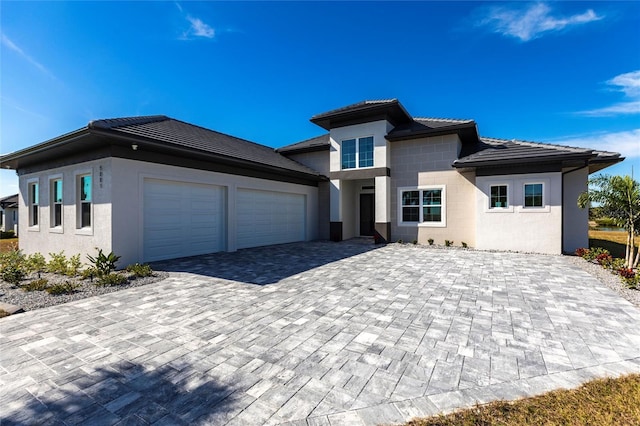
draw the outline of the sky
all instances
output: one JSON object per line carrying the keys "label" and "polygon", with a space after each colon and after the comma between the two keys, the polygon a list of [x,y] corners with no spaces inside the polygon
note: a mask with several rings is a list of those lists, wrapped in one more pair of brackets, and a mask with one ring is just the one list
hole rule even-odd
{"label": "sky", "polygon": [[[640,2],[338,2],[149,2],[62,2],[0,1],[0,154],[17,151],[83,127],[94,119],[161,114],[276,148],[325,133],[308,119],[313,115],[363,100],[397,98],[414,117],[474,119],[482,136],[560,144],[619,152],[628,159],[604,173],[640,176]],[[14,171],[0,170],[0,197],[17,193],[17,178]]]}

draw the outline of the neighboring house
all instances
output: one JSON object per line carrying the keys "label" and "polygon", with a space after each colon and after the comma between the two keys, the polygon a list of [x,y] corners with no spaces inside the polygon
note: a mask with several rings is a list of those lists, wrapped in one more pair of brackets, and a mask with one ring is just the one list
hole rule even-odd
{"label": "neighboring house", "polygon": [[376,236],[379,240],[427,242],[431,237],[438,245],[448,240],[478,248],[553,253],[569,252],[587,244],[587,211],[577,209],[576,196],[587,188],[588,174],[623,160],[617,153],[512,140],[479,138],[475,121],[413,118],[397,100],[363,102],[311,117],[311,121],[330,133],[276,150],[163,116],[125,118],[94,121],[76,131],[0,158],[3,167],[17,170],[20,177],[20,247],[25,253],[40,252],[93,253],[97,247],[123,256],[122,262],[151,261],[266,245],[318,239],[342,240],[358,236]]}
{"label": "neighboring house", "polygon": [[18,194],[8,196],[0,199],[0,231],[14,231],[17,236],[18,231],[17,227],[18,223]]}

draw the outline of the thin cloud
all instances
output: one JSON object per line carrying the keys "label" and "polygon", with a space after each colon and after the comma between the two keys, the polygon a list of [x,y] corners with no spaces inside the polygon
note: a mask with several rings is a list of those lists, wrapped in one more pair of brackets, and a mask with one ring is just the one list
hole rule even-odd
{"label": "thin cloud", "polygon": [[511,9],[504,7],[495,7],[490,9],[484,18],[479,21],[478,26],[489,27],[492,31],[506,36],[513,37],[525,42],[538,38],[547,33],[562,30],[574,26],[585,24],[603,19],[603,16],[599,16],[591,9],[586,10],[585,12],[567,17],[552,16],[550,7],[544,3],[538,3],[530,5],[523,9]]}
{"label": "thin cloud", "polygon": [[187,32],[187,34],[199,37],[209,38],[210,39],[215,37],[215,30],[211,27],[198,18],[194,18],[188,15],[187,19],[191,24],[190,28]]}
{"label": "thin cloud", "polygon": [[597,117],[602,116],[627,115],[632,114],[640,114],[640,70],[621,74],[605,82],[614,90],[624,93],[626,97],[632,99],[629,101],[620,102],[610,106],[591,110],[581,111],[576,114],[580,115]]}
{"label": "thin cloud", "polygon": [[11,40],[3,33],[1,35],[1,40],[2,44],[11,50],[15,52],[42,72],[55,80],[55,76],[45,67],[25,52]]}
{"label": "thin cloud", "polygon": [[635,130],[609,133],[604,133],[553,141],[556,144],[571,146],[576,146],[598,150],[617,152],[628,159],[633,158],[640,158],[640,129],[633,129]]}

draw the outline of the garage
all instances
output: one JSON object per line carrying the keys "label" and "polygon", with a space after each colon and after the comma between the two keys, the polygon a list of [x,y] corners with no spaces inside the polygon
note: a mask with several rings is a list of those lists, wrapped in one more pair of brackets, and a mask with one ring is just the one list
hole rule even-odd
{"label": "garage", "polygon": [[220,186],[152,179],[144,179],[143,246],[143,261],[153,261],[211,253],[224,250],[226,238],[225,203],[225,188]]}
{"label": "garage", "polygon": [[302,241],[305,241],[305,196],[301,194],[245,189],[238,189],[236,194],[237,228],[237,249]]}

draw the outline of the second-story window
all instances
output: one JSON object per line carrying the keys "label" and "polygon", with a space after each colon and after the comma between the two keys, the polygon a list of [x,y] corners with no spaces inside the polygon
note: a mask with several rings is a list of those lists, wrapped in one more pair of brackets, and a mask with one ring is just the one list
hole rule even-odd
{"label": "second-story window", "polygon": [[371,167],[374,165],[373,156],[374,149],[373,136],[366,137],[343,140],[341,146],[341,163],[342,169],[347,169]]}

